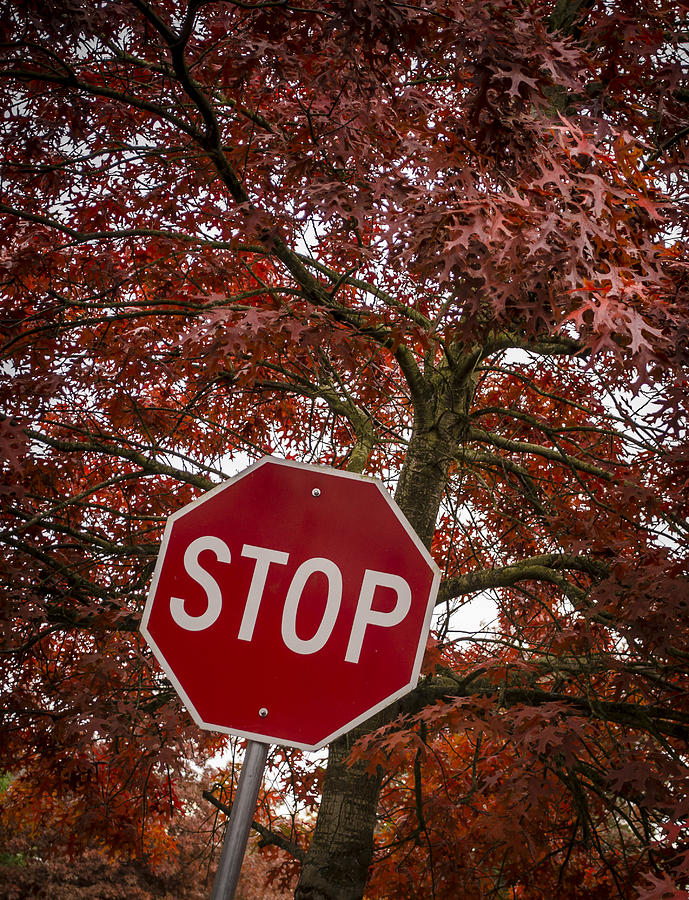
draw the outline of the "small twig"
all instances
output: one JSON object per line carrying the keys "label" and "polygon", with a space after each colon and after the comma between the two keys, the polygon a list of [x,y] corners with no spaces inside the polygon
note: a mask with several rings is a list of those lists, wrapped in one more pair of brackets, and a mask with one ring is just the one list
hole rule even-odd
{"label": "small twig", "polygon": [[[299,861],[303,861],[306,852],[296,844],[283,836],[272,831],[264,826],[260,823],[254,820],[251,827],[261,836],[260,846],[274,845],[285,851]],[[232,809],[217,799],[210,791],[203,790],[203,797],[219,810],[229,817]]]}

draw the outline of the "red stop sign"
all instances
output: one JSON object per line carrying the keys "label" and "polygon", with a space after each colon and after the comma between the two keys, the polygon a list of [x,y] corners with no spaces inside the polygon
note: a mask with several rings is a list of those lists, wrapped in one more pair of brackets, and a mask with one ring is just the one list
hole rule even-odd
{"label": "red stop sign", "polygon": [[234,733],[256,740],[316,750],[416,686],[439,580],[439,570],[403,515],[377,480],[344,472],[266,457],[169,517],[140,629],[195,721],[203,728]]}

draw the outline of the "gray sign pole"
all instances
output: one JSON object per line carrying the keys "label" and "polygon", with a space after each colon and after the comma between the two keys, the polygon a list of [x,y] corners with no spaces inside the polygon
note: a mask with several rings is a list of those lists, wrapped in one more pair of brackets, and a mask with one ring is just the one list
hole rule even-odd
{"label": "gray sign pole", "polygon": [[212,891],[211,900],[232,900],[236,889],[261,784],[269,747],[267,743],[249,740],[235,796],[227,823],[221,856]]}

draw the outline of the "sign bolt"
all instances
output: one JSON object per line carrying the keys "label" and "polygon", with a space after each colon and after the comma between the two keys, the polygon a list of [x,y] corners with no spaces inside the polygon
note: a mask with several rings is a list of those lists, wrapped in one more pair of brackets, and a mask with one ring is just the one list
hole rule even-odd
{"label": "sign bolt", "polygon": [[263,718],[267,717],[268,713],[268,709],[264,707],[263,707],[259,709],[259,715],[262,719]]}
{"label": "sign bolt", "polygon": [[319,488],[314,488],[312,491],[312,495],[315,497],[319,497],[321,494],[321,492]]}

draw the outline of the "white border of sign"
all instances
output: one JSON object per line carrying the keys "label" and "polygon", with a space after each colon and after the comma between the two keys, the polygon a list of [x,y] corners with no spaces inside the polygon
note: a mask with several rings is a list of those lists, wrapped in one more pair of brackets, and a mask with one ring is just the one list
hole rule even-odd
{"label": "white border of sign", "polygon": [[[326,466],[308,464],[269,456],[264,457],[205,493],[168,517],[139,630],[151,648],[157,660],[197,725],[203,729],[226,733],[256,741],[295,747],[307,751],[313,751],[319,749],[373,716],[413,689],[417,685],[441,576],[441,572],[430,554],[404,515],[379,479]],[[424,622],[410,680],[407,684],[315,745],[310,745],[286,740],[264,733],[255,733],[236,730],[206,722],[201,718],[148,630],[148,623],[173,524],[192,509],[201,505],[229,486],[265,464],[276,464],[332,476],[362,481],[375,484],[379,491],[433,573]]]}

